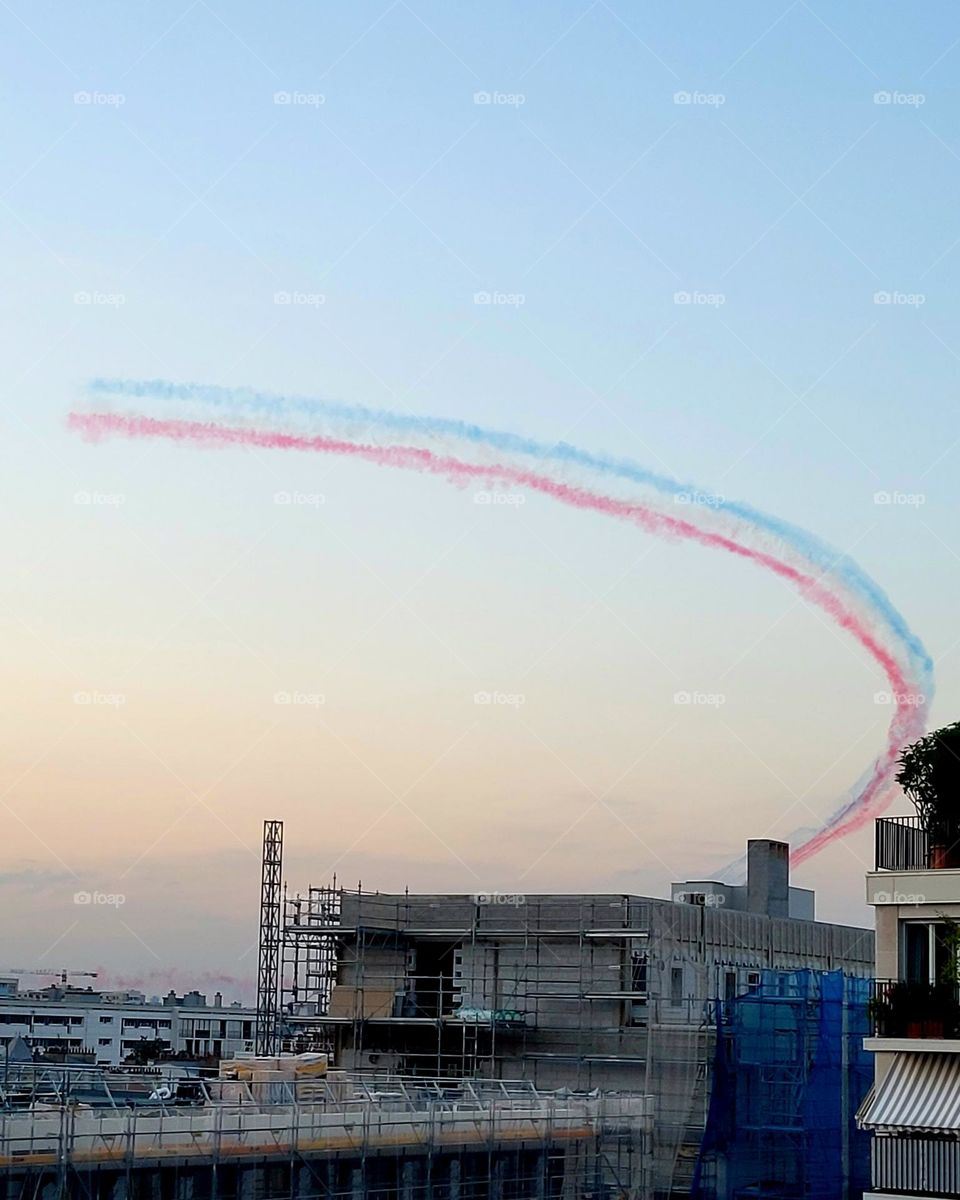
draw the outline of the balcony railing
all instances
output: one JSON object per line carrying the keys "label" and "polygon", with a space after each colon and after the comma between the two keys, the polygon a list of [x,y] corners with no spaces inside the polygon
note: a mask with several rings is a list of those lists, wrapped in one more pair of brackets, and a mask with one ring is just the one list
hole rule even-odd
{"label": "balcony railing", "polygon": [[941,1197],[960,1196],[960,1141],[954,1138],[886,1136],[874,1137],[872,1144],[872,1171],[873,1189],[878,1192],[903,1193]]}
{"label": "balcony railing", "polygon": [[869,1011],[875,1036],[895,1038],[960,1038],[960,987],[950,983],[931,984],[879,979],[873,982]]}
{"label": "balcony railing", "polygon": [[876,820],[876,869],[906,871],[931,869],[930,838],[917,816],[906,817],[880,818]]}
{"label": "balcony railing", "polygon": [[954,868],[960,868],[960,828],[942,829],[935,833],[924,827],[918,815],[876,819],[876,870],[909,871]]}

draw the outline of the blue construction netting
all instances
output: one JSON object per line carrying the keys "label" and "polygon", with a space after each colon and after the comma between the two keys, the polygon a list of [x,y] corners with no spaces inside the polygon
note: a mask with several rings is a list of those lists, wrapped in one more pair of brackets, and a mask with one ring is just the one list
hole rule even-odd
{"label": "blue construction netting", "polygon": [[692,1193],[699,1200],[754,1200],[759,1197],[781,1200],[852,1200],[869,1187],[870,1136],[856,1127],[854,1116],[873,1080],[872,1056],[862,1048],[868,1032],[869,981],[834,971],[762,972],[760,985],[751,993],[717,1004],[717,1042],[709,1111]]}

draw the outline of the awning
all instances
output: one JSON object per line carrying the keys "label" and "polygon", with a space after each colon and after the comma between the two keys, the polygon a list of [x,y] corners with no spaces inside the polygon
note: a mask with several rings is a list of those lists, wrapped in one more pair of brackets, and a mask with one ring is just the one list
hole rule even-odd
{"label": "awning", "polygon": [[934,1132],[960,1132],[960,1054],[918,1053],[896,1053],[891,1069],[881,1084],[870,1090],[857,1114],[857,1122],[863,1128],[894,1131],[903,1129]]}

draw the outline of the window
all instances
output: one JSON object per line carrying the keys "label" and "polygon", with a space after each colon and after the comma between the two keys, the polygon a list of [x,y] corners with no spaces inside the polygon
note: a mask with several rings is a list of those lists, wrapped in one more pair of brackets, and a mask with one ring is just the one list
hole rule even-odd
{"label": "window", "polygon": [[110,1046],[112,1043],[112,1039],[108,1038],[100,1038],[97,1043],[101,1046]]}
{"label": "window", "polygon": [[99,1024],[112,1024],[114,1019],[113,1016],[105,1016],[101,1015],[99,1019]]}
{"label": "window", "polygon": [[730,1001],[736,998],[737,990],[737,975],[736,971],[729,970],[725,972],[724,985],[724,1000]]}
{"label": "window", "polygon": [[670,988],[670,1003],[671,1007],[681,1007],[683,999],[683,967],[675,967],[671,969]]}
{"label": "window", "polygon": [[908,982],[934,984],[944,981],[950,955],[947,937],[947,926],[942,922],[906,921],[902,923],[901,946],[901,977]]}

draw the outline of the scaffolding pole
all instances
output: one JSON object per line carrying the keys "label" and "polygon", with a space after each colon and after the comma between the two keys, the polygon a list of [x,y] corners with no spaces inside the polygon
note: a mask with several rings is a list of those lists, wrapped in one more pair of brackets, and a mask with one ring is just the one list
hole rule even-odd
{"label": "scaffolding pole", "polygon": [[256,1051],[258,1055],[270,1055],[276,1053],[278,1042],[278,1006],[280,978],[283,822],[279,820],[265,820],[263,838],[259,940],[257,1014],[256,1019]]}

